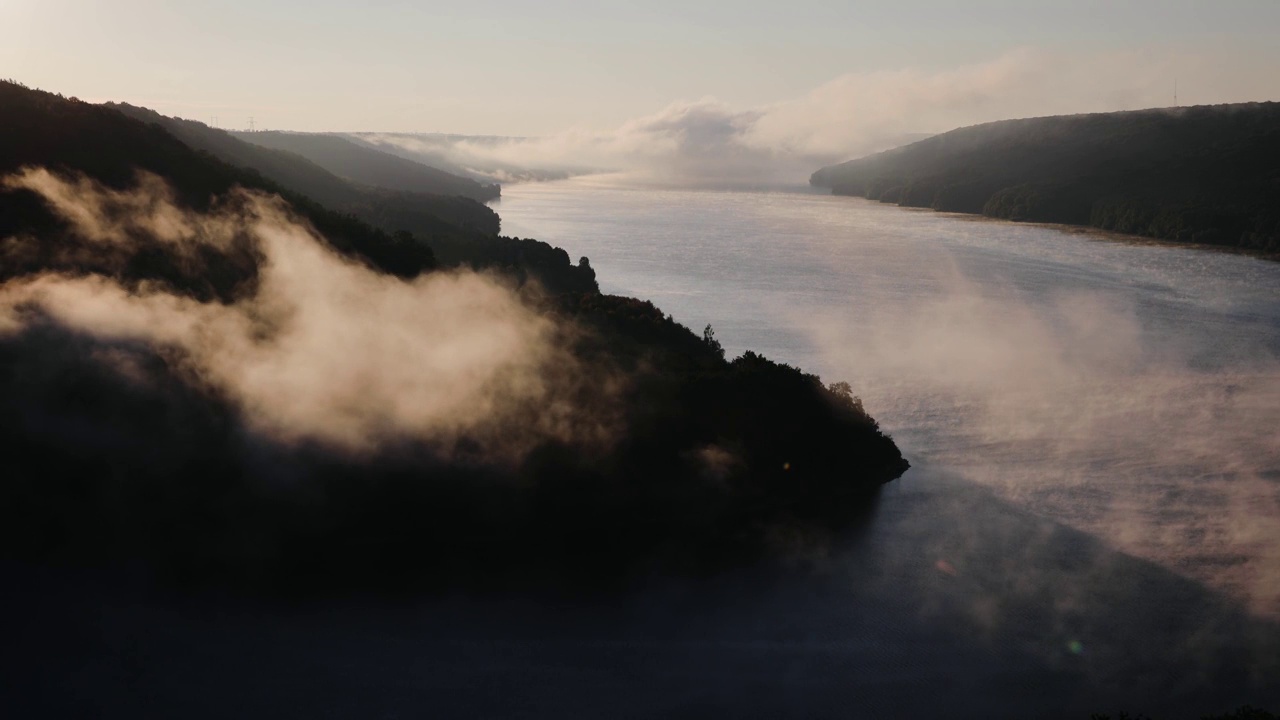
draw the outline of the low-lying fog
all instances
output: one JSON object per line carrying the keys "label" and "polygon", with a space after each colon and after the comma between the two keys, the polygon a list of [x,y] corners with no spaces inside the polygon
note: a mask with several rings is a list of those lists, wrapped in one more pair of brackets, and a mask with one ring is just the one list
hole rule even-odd
{"label": "low-lying fog", "polygon": [[[841,74],[806,92],[765,105],[743,108],[713,97],[685,98],[608,128],[577,126],[537,137],[466,136],[437,133],[355,133],[359,139],[408,158],[505,183],[604,172],[627,172],[631,183],[680,187],[760,188],[804,181],[816,168],[902,145],[952,128],[1009,118],[1160,107],[1171,103],[1166,80],[1173,71],[1173,57],[1151,52],[1113,52],[1081,58],[1062,51],[1023,47],[950,69],[918,67]],[[1183,56],[1184,73],[1213,74],[1199,89],[1214,88],[1216,103],[1240,91],[1222,84],[1222,78],[1249,75],[1253,68],[1232,66],[1219,57]]]}
{"label": "low-lying fog", "polygon": [[[1054,228],[994,222],[808,193],[679,192],[626,189],[601,178],[508,188],[499,206],[507,233],[543,237],[593,261],[605,291],[648,297],[693,328],[712,323],[731,354],[749,348],[820,373],[827,381],[847,379],[916,466],[885,494],[875,523],[850,554],[830,558],[834,573],[861,595],[899,599],[911,612],[1006,651],[1016,649],[1054,667],[1039,677],[1048,703],[1126,698],[1128,708],[1154,708],[1203,689],[1206,703],[1264,699],[1280,648],[1280,423],[1280,264],[1225,253],[1120,242]],[[961,671],[975,685],[1010,670]],[[880,666],[855,652],[847,660],[861,668]],[[903,662],[925,665],[933,647]],[[865,611],[849,597],[851,617]],[[1237,694],[1231,683],[1257,684]],[[1079,665],[1055,665],[1070,655]]]}
{"label": "low-lying fog", "polygon": [[795,568],[752,568],[705,581],[650,580],[641,591],[608,598],[469,597],[274,608],[220,598],[173,599],[146,593],[113,576],[85,595],[80,581],[17,576],[8,617],[15,620],[8,658],[41,657],[40,663],[0,667],[7,677],[59,701],[65,716],[110,709],[113,716],[441,716],[921,717],[1069,717],[1124,710],[1162,717],[1197,717],[1247,703],[1280,708],[1280,439],[1280,265],[1238,255],[1114,242],[1056,229],[955,217],[809,193],[677,192],[619,187],[597,178],[507,186],[497,208],[507,234],[538,237],[590,258],[605,291],[648,298],[692,328],[711,323],[731,355],[749,348],[836,380],[848,380],[914,465],[884,493],[869,525],[819,556],[798,556]]}
{"label": "low-lying fog", "polygon": [[[1062,230],[905,210],[855,199],[806,194],[694,193],[626,190],[586,179],[557,184],[510,187],[499,207],[506,232],[541,236],[593,261],[605,290],[649,298],[692,327],[712,323],[732,354],[748,347],[819,373],[827,380],[847,379],[916,465],[962,476],[1033,512],[1094,534],[1109,543],[1243,599],[1257,612],[1280,617],[1280,339],[1280,265],[1236,255],[1103,241]],[[904,488],[924,484],[909,475]]]}

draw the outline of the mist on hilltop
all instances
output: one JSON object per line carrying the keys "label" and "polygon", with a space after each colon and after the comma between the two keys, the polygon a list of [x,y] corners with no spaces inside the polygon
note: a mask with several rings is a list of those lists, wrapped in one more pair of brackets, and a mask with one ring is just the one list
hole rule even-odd
{"label": "mist on hilltop", "polygon": [[[1169,71],[1167,60],[1136,53],[1112,53],[1071,62],[1063,53],[1021,47],[990,59],[945,70],[909,68],[843,74],[797,97],[757,107],[736,107],[712,96],[674,102],[656,111],[603,130],[580,126],[540,137],[510,137],[364,132],[355,136],[391,152],[503,182],[549,179],[591,172],[622,172],[635,183],[682,187],[765,187],[802,184],[816,168],[906,144],[955,127],[1014,117],[1130,109],[1171,104],[1164,77]],[[1123,74],[1111,71],[1116,65],[1127,68]]]}

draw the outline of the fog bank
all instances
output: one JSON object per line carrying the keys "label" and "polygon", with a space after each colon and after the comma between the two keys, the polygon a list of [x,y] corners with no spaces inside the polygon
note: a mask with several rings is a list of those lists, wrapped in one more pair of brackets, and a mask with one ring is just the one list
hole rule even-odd
{"label": "fog bank", "polygon": [[[130,288],[109,277],[48,274],[12,280],[0,287],[0,333],[12,336],[40,317],[100,339],[141,342],[161,350],[190,380],[229,398],[240,408],[251,428],[284,443],[313,441],[359,453],[404,440],[427,442],[446,452],[464,435],[480,457],[506,459],[545,439],[604,441],[608,417],[588,413],[567,398],[588,378],[562,342],[574,330],[552,323],[496,278],[470,272],[436,272],[408,281],[382,275],[337,254],[277,198],[240,190],[204,214],[179,208],[162,179],[143,174],[134,190],[114,191],[85,178],[69,178],[35,168],[3,180],[6,187],[37,192],[85,244],[70,244],[61,252],[110,257],[104,250],[155,242],[199,270],[202,250],[220,250],[246,239],[262,257],[257,282],[231,303],[203,302],[153,282]],[[124,380],[147,382],[122,355],[116,369]],[[17,254],[30,239],[10,238],[5,251]],[[608,396],[609,380],[594,377],[600,396]]]}
{"label": "fog bank", "polygon": [[[817,167],[887,149],[960,126],[1016,117],[1124,110],[1172,105],[1173,56],[1151,51],[1115,52],[1093,55],[1023,47],[989,59],[944,70],[919,67],[842,74],[804,94],[761,107],[739,108],[712,97],[679,101],[608,130],[575,127],[549,137],[519,138],[363,133],[361,139],[412,154],[425,161],[447,162],[479,175],[506,182],[596,171],[629,172],[632,182],[676,186],[754,187],[803,183]],[[1185,89],[1201,78],[1200,99],[1216,73],[1228,71],[1193,55],[1181,59]],[[1223,96],[1231,101],[1232,89],[1224,87]]]}
{"label": "fog bank", "polygon": [[[856,302],[857,315],[809,312],[802,320],[828,363],[866,389],[864,399],[927,467],[943,468],[990,489],[1016,506],[1084,531],[1133,556],[1147,559],[1245,601],[1254,613],[1280,618],[1280,417],[1280,356],[1274,335],[1253,324],[1246,310],[1227,305],[1222,320],[1213,321],[1219,291],[1208,285],[1182,286],[1178,295],[1159,299],[1108,287],[1072,287],[1075,283],[1028,278],[1015,268],[1007,275],[954,259],[951,263],[915,262],[916,282],[932,288],[928,294],[876,303]],[[874,276],[866,278],[860,297],[894,293]],[[1143,274],[1132,281],[1157,283],[1160,276]]]}

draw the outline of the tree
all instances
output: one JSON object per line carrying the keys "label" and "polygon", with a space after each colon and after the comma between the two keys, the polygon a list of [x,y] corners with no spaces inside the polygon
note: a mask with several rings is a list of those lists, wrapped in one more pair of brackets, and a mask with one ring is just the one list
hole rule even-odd
{"label": "tree", "polygon": [[723,359],[725,355],[725,351],[721,343],[716,339],[714,331],[711,324],[707,324],[703,332],[703,341]]}
{"label": "tree", "polygon": [[865,413],[862,402],[859,398],[853,395],[851,385],[847,382],[843,381],[839,381],[829,385],[827,390],[837,398],[839,402],[854,409],[860,413]]}

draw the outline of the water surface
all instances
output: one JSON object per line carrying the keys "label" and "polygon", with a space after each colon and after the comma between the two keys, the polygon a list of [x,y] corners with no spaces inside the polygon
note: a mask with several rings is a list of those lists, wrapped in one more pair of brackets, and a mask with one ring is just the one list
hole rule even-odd
{"label": "water surface", "polygon": [[116,578],[69,579],[37,572],[8,577],[6,653],[0,653],[0,691],[33,697],[49,717],[690,717],[1080,717],[1122,710],[1189,719],[1248,703],[1280,708],[1280,360],[1280,265],[1237,255],[1104,241],[1051,228],[990,222],[807,193],[690,192],[627,188],[596,179],[505,187],[499,210],[507,234],[536,237],[590,258],[605,291],[648,298],[697,331],[710,322],[731,354],[750,348],[834,380],[847,379],[914,464],[883,496],[869,526],[788,567],[746,569],[706,581],[654,581],[638,592],[611,598],[460,597],[391,605],[366,600],[281,608],[214,597],[176,600]]}
{"label": "water surface", "polygon": [[512,186],[498,205],[507,234],[537,237],[592,259],[604,291],[647,298],[697,331],[710,322],[731,354],[750,348],[833,380],[846,378],[919,469],[900,483],[902,493],[927,488],[921,471],[956,474],[1024,508],[1231,595],[1263,615],[1280,616],[1280,264],[1234,254],[1121,241],[1050,227],[988,221],[805,192],[746,193],[646,190],[586,177],[575,181]]}

